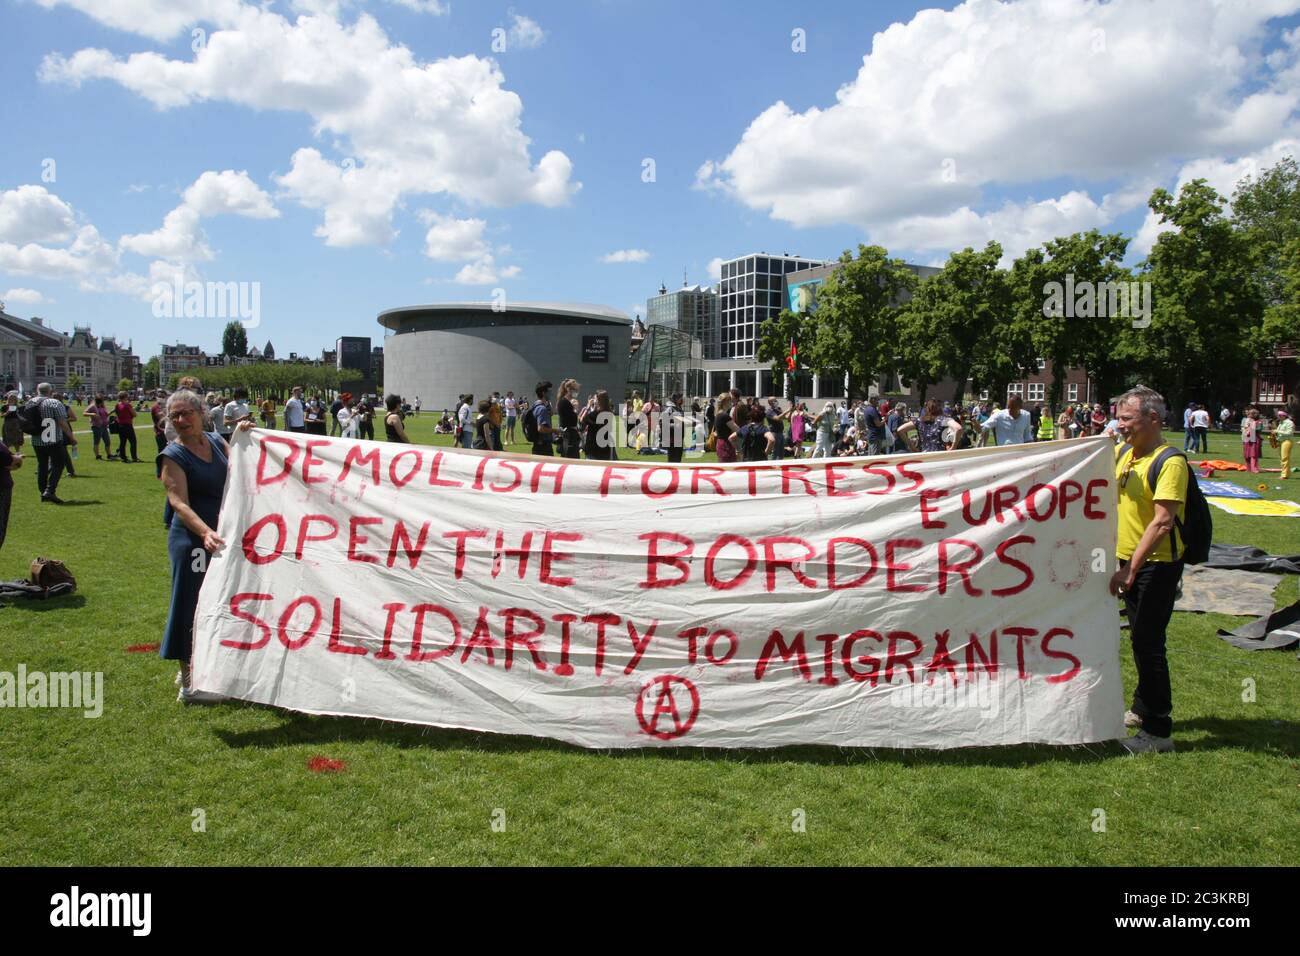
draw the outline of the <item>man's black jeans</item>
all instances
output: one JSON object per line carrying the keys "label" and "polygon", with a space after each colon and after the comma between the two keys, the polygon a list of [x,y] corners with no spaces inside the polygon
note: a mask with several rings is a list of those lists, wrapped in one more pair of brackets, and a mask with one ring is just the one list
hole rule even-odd
{"label": "man's black jeans", "polygon": [[131,460],[138,461],[137,436],[133,425],[119,423],[119,447],[118,456],[121,461],[127,461],[126,449],[129,442],[131,452]]}
{"label": "man's black jeans", "polygon": [[55,445],[35,446],[35,450],[37,458],[37,476],[38,488],[42,498],[50,498],[55,496],[58,484],[64,470],[65,460],[64,446],[60,443]]}
{"label": "man's black jeans", "polygon": [[1172,709],[1171,686],[1166,649],[1166,630],[1172,614],[1177,588],[1183,569],[1183,561],[1173,562],[1148,562],[1136,575],[1133,587],[1124,594],[1125,605],[1138,680],[1130,709],[1142,719],[1142,729],[1157,737],[1170,737],[1173,729],[1170,714]]}

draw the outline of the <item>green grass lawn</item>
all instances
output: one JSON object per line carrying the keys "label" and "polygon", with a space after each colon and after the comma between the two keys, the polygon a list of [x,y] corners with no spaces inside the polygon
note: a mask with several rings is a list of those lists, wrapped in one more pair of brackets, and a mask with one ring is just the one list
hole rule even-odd
{"label": "green grass lawn", "polygon": [[[23,578],[34,555],[62,558],[79,578],[79,593],[69,598],[0,609],[0,670],[103,671],[106,702],[103,717],[91,721],[71,710],[0,709],[0,864],[880,864],[1293,865],[1300,856],[1300,666],[1294,652],[1236,650],[1214,635],[1247,619],[1176,613],[1169,635],[1178,753],[1130,759],[1115,746],[978,748],[943,752],[793,748],[770,751],[681,750],[593,752],[543,740],[302,715],[242,704],[187,708],[175,702],[175,664],[125,647],[160,640],[170,591],[160,488],[152,465],[94,461],[85,435],[76,478],[60,485],[64,508],[37,503],[33,459],[19,472],[8,541],[0,552],[0,579]],[[1213,510],[1217,541],[1258,545],[1274,553],[1300,551],[1300,519],[1235,517]],[[1300,479],[1225,474],[1251,487],[1267,481],[1266,497],[1300,499]],[[1241,460],[1237,436],[1211,435],[1211,457]],[[311,773],[306,764],[315,755],[346,761],[342,773]],[[434,414],[410,421],[413,438],[431,443]],[[1297,599],[1297,577],[1279,578],[1278,604]],[[1126,640],[1120,650],[1127,689],[1135,678]],[[1246,678],[1255,681],[1256,700],[1242,702]],[[804,833],[791,827],[797,810],[807,819]],[[1093,830],[1098,808],[1105,813],[1105,832]],[[497,810],[504,811],[504,832],[491,827]],[[195,833],[195,813],[202,810],[207,829]],[[1266,447],[1264,466],[1277,466],[1276,452]]]}

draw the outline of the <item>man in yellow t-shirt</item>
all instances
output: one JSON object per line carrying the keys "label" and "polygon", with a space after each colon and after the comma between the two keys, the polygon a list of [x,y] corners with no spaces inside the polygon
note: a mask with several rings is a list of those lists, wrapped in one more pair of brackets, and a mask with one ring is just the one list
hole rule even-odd
{"label": "man in yellow t-shirt", "polygon": [[1124,599],[1138,679],[1130,712],[1125,714],[1125,726],[1140,726],[1137,735],[1120,741],[1130,753],[1172,751],[1171,687],[1166,649],[1166,629],[1172,613],[1183,568],[1184,543],[1176,527],[1184,520],[1190,474],[1186,458],[1176,452],[1167,456],[1152,488],[1148,480],[1151,466],[1166,447],[1160,433],[1166,410],[1161,395],[1141,385],[1124,394],[1117,404],[1117,415],[1124,444],[1117,449],[1116,474],[1118,489],[1118,533],[1116,553],[1120,566],[1110,580],[1110,591]]}

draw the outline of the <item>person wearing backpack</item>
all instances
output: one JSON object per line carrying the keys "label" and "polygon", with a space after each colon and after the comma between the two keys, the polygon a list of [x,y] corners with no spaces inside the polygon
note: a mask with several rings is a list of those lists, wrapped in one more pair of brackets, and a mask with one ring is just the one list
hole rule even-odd
{"label": "person wearing backpack", "polygon": [[66,462],[64,443],[74,446],[78,443],[68,423],[66,410],[62,402],[53,397],[52,387],[48,382],[37,385],[37,397],[20,410],[22,430],[31,437],[37,458],[37,480],[42,502],[60,504],[64,502],[55,494]]}
{"label": "person wearing backpack", "polygon": [[1125,443],[1116,449],[1116,476],[1118,488],[1118,535],[1116,555],[1120,565],[1109,581],[1110,591],[1124,600],[1138,678],[1130,709],[1125,715],[1125,727],[1140,727],[1136,735],[1119,741],[1129,753],[1173,751],[1171,686],[1166,648],[1166,634],[1185,562],[1205,561],[1211,534],[1208,509],[1184,455],[1163,442],[1160,432],[1166,409],[1161,395],[1141,385],[1125,393],[1117,404],[1118,425]]}
{"label": "person wearing backpack", "polygon": [[768,460],[777,440],[768,424],[766,415],[762,407],[756,404],[749,407],[748,416],[749,422],[740,429],[740,449],[744,462],[760,462]]}
{"label": "person wearing backpack", "polygon": [[553,456],[552,444],[554,436],[552,424],[552,410],[549,400],[549,392],[553,386],[550,381],[538,382],[535,390],[536,400],[528,409],[523,421],[523,428],[525,436],[532,445],[532,454]]}

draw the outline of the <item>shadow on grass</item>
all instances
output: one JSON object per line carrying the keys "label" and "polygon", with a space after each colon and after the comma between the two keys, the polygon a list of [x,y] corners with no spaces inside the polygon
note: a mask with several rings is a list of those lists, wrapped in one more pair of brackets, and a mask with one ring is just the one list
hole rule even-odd
{"label": "shadow on grass", "polygon": [[93,499],[94,500],[74,499],[63,499],[62,503],[55,507],[62,508],[101,505],[105,503],[101,500]]}
{"label": "shadow on grass", "polygon": [[[1280,754],[1290,758],[1300,757],[1300,724],[1290,721],[1259,718],[1251,719],[1236,719],[1207,716],[1175,722],[1175,740],[1180,751],[1199,751],[1231,748]],[[1187,733],[1200,731],[1207,735],[1199,739],[1185,739]]]}
{"label": "shadow on grass", "polygon": [[48,612],[83,607],[86,603],[86,597],[82,594],[72,594],[67,596],[41,600],[32,599],[8,600],[0,604],[6,611],[15,612],[27,611],[38,612]]}
{"label": "shadow on grass", "polygon": [[307,744],[386,742],[400,747],[476,751],[491,753],[591,753],[614,759],[708,760],[741,763],[800,763],[822,765],[847,765],[887,763],[903,766],[959,766],[1020,767],[1051,763],[1091,764],[1126,754],[1113,742],[1074,746],[1028,745],[997,747],[972,747],[941,750],[799,746],[730,749],[711,747],[589,749],[549,739],[403,724],[368,718],[314,716],[267,708],[283,719],[278,726],[249,731],[232,731],[216,728],[215,735],[231,748],[269,748]]}

